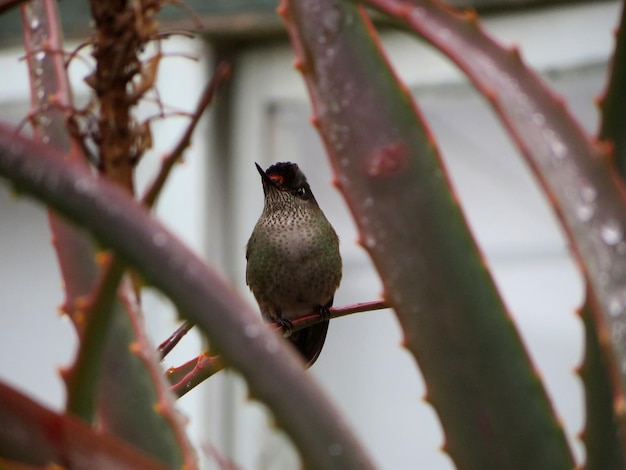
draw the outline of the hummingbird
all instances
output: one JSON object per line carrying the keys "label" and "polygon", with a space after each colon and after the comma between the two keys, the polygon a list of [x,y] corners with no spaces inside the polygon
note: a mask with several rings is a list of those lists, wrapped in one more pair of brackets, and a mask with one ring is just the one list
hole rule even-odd
{"label": "hummingbird", "polygon": [[[342,276],[342,261],[340,256],[338,236],[320,208],[303,173],[296,163],[280,162],[271,166],[265,171],[256,163],[256,167],[261,177],[264,195],[264,208],[247,244],[246,253],[246,282],[253,294],[265,320],[279,323],[288,334],[288,339],[300,353],[308,368],[317,360],[325,340],[329,324],[329,311]],[[290,320],[314,311],[319,313],[327,320],[289,334]]]}

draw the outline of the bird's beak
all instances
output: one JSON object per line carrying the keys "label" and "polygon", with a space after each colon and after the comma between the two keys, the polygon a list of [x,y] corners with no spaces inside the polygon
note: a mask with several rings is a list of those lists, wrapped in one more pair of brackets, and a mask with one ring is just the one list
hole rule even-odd
{"label": "bird's beak", "polygon": [[265,172],[259,165],[259,164],[255,162],[255,165],[260,175],[261,175],[264,186],[267,185],[273,186],[277,185],[275,183]]}

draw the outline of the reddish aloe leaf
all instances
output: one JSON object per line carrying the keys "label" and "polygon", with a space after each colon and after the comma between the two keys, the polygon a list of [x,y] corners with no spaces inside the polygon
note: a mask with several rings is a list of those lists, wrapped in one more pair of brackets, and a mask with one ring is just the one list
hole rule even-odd
{"label": "reddish aloe leaf", "polygon": [[109,246],[153,284],[171,298],[178,310],[201,329],[228,365],[241,372],[248,382],[252,394],[267,404],[273,412],[277,421],[289,434],[300,451],[307,466],[332,470],[368,469],[373,467],[367,455],[349,431],[337,411],[324,396],[319,386],[303,368],[302,360],[282,339],[264,325],[257,311],[236,294],[235,290],[200,260],[171,233],[123,190],[104,179],[96,178],[84,168],[62,160],[53,148],[14,135],[12,130],[0,125],[0,175],[12,181],[18,189],[48,203],[53,208],[91,231],[104,245]]}
{"label": "reddish aloe leaf", "polygon": [[[64,62],[62,30],[58,18],[58,10],[55,0],[35,0],[22,6],[23,20],[24,43],[30,78],[33,124],[35,135],[42,141],[50,144],[65,153],[65,158],[87,165],[74,142],[70,137],[66,127],[66,110],[72,109],[73,104]],[[97,268],[93,260],[93,248],[91,242],[79,228],[50,212],[49,218],[55,248],[64,283],[66,297],[63,312],[73,312],[76,299],[89,292],[97,276]]]}
{"label": "reddish aloe leaf", "polygon": [[78,419],[67,415],[59,415],[43,407],[4,384],[0,382],[0,454],[2,458],[33,466],[56,465],[77,470],[98,470],[125,469],[162,470],[166,468],[121,441],[110,436],[98,433]]}
{"label": "reddish aloe leaf", "polygon": [[[107,290],[109,296],[101,302],[105,308],[99,324],[93,325],[99,329],[92,337],[97,340],[81,341],[79,367],[68,370],[69,409],[91,423],[98,402],[98,422],[110,432],[119,436],[174,467],[184,463],[193,469],[195,465],[195,457],[172,403],[172,399],[151,345],[146,339],[137,304],[128,300],[135,296],[129,286],[120,288],[118,299],[116,285],[122,272]],[[67,159],[85,168],[87,164],[67,130],[66,119],[73,106],[64,60],[62,31],[55,0],[34,0],[23,6],[24,40],[29,69],[35,134],[42,141],[61,151],[56,158]],[[50,222],[53,239],[64,283],[66,297],[63,309],[73,321],[82,340],[85,321],[80,314],[80,300],[88,297],[94,288],[99,270],[94,259],[93,241],[85,232],[55,213],[50,211]],[[105,333],[109,328],[110,320],[113,324],[109,336]]]}
{"label": "reddish aloe leaf", "polygon": [[336,174],[338,184],[358,224],[361,240],[373,259],[384,283],[386,300],[394,307],[405,332],[405,343],[417,359],[428,388],[428,400],[433,404],[442,422],[446,436],[445,448],[459,468],[571,469],[574,465],[562,430],[554,418],[548,400],[465,223],[428,130],[424,126],[407,90],[397,81],[382,54],[365,12],[348,3],[325,0],[286,0],[281,6],[296,54],[296,65],[304,75],[314,107],[314,123],[318,126]]}
{"label": "reddish aloe leaf", "polygon": [[[468,77],[479,91],[487,98],[528,161],[552,202],[570,240],[574,251],[589,280],[589,287],[601,313],[598,317],[597,331],[600,336],[610,338],[610,350],[605,352],[612,370],[611,377],[616,377],[620,396],[624,397],[626,386],[626,310],[626,197],[623,185],[605,146],[600,145],[587,136],[559,99],[542,82],[539,77],[524,65],[517,50],[503,48],[483,32],[473,14],[460,15],[436,2],[421,0],[363,0],[367,4],[384,12],[403,22],[449,57]],[[623,419],[623,412],[618,409],[618,416]]]}

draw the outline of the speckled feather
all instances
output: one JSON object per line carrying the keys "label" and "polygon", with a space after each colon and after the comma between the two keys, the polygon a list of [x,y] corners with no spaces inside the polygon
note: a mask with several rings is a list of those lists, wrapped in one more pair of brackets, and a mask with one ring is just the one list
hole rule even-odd
{"label": "speckled feather", "polygon": [[[264,208],[248,242],[246,256],[247,261],[246,280],[258,303],[263,316],[270,321],[295,318],[320,308],[332,306],[334,294],[340,283],[342,266],[337,235],[316,202],[304,175],[294,163],[279,163],[267,169],[263,182],[265,197]],[[329,322],[324,322],[293,333],[289,338],[304,357],[309,366],[317,359],[325,340]]]}

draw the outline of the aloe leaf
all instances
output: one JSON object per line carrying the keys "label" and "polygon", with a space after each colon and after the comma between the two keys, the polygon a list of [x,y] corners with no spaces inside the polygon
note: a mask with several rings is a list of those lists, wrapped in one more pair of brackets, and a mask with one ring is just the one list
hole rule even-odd
{"label": "aloe leaf", "polygon": [[336,175],[337,183],[355,217],[363,244],[372,258],[385,287],[385,298],[395,309],[405,334],[405,345],[415,356],[427,385],[427,399],[433,405],[443,425],[446,440],[444,447],[459,468],[572,469],[573,461],[562,430],[553,415],[550,403],[472,238],[449,183],[437,149],[405,87],[398,82],[381,51],[365,12],[351,4],[329,0],[286,0],[281,7],[296,54],[296,66],[302,71],[314,108],[313,122],[319,127]]}
{"label": "aloe leaf", "polygon": [[[130,301],[134,294],[128,286],[119,290],[114,285],[109,288],[103,303],[110,312],[103,312],[95,335],[80,344],[78,363],[65,371],[68,386],[69,410],[92,423],[98,401],[99,424],[171,466],[179,467],[185,464],[195,469],[195,455],[183,430],[182,422],[174,409],[169,389],[162,377],[162,370],[145,335],[136,304]],[[30,78],[35,135],[42,141],[62,151],[58,158],[70,160],[86,169],[87,164],[76,143],[67,132],[66,118],[74,108],[64,60],[62,31],[56,2],[52,0],[34,0],[23,6],[24,41]],[[92,241],[85,232],[54,212],[50,212],[49,216],[54,245],[63,277],[66,297],[62,308],[74,322],[80,338],[84,340],[84,324],[82,305],[95,289],[99,273]]]}
{"label": "aloe leaf", "polygon": [[619,25],[616,32],[616,43],[611,66],[611,71],[607,88],[600,102],[601,122],[599,133],[599,139],[610,141],[614,147],[614,152],[617,163],[623,177],[626,175],[626,134],[624,125],[626,121],[626,6],[622,4],[622,12]]}
{"label": "aloe leaf", "polygon": [[[616,376],[616,367],[611,365],[614,359],[606,353],[610,348],[605,323],[598,313],[596,306],[589,297],[582,311],[582,317],[585,323],[587,350],[581,376],[585,382],[588,420],[582,437],[587,449],[587,469],[600,469],[623,468],[626,464],[626,420],[622,417],[617,421],[607,408],[612,405],[615,411],[623,410],[623,402],[624,398],[619,389],[607,382],[608,378]],[[624,128],[626,117],[626,5],[623,4],[620,22],[616,32],[616,42],[606,91],[599,102],[601,113],[601,123],[598,137],[612,147],[615,160],[623,180],[626,174],[626,135]],[[623,334],[619,324],[615,324],[611,334],[616,336],[615,341],[620,341]]]}
{"label": "aloe leaf", "polygon": [[596,329],[597,321],[595,317],[600,314],[592,298],[588,295],[580,312],[580,316],[585,326],[585,356],[579,374],[585,386],[585,406],[587,417],[582,437],[586,450],[585,470],[619,470],[625,468],[624,451],[613,413],[613,401],[619,395],[612,385],[610,378],[611,370],[608,366],[605,354],[606,348],[600,347],[600,336]]}
{"label": "aloe leaf", "polygon": [[[138,469],[149,470],[163,470],[167,468],[112,436],[97,432],[80,420],[71,416],[57,414],[43,407],[6,385],[0,382],[0,456],[5,459],[29,465],[49,468],[51,464],[61,467],[77,470],[134,470]],[[8,468],[26,468],[22,465],[7,465]],[[0,468],[5,468],[1,460]]]}
{"label": "aloe leaf", "polygon": [[197,325],[209,339],[216,353],[221,353],[226,364],[241,372],[246,379],[253,395],[269,406],[277,421],[290,435],[310,468],[331,469],[373,469],[370,459],[352,435],[338,412],[323,394],[318,384],[304,371],[301,358],[278,336],[263,323],[257,311],[246,303],[222,278],[209,268],[121,188],[101,178],[96,178],[83,167],[63,160],[53,148],[14,135],[11,130],[0,124],[0,175],[9,180],[20,190],[44,201],[56,210],[88,229],[101,243],[114,249],[123,260],[136,268],[147,280],[169,296],[180,312]]}
{"label": "aloe leaf", "polygon": [[[38,139],[53,146],[64,152],[64,158],[71,158],[77,162],[86,164],[80,153],[76,151],[77,145],[67,132],[65,112],[73,107],[73,101],[63,57],[59,52],[63,47],[63,39],[56,0],[35,0],[22,6],[24,44],[30,80],[34,132]],[[80,229],[53,213],[48,214],[55,248],[64,283],[66,297],[62,309],[66,312],[74,311],[75,300],[88,293],[96,279],[98,271],[93,259],[94,255],[92,244]]]}
{"label": "aloe leaf", "polygon": [[[601,145],[585,133],[565,107],[564,103],[545,86],[539,77],[524,65],[517,50],[502,47],[484,33],[473,14],[460,15],[436,2],[417,0],[366,0],[365,3],[384,12],[401,21],[444,53],[465,73],[475,86],[489,101],[505,127],[522,152],[553,205],[580,265],[589,281],[588,286],[601,314],[595,318],[597,333],[610,340],[600,346],[608,348],[605,353],[617,393],[621,398],[616,404],[624,402],[626,387],[626,295],[626,196],[621,179],[613,164],[609,146]],[[622,405],[615,412],[621,428],[626,427]]]}

